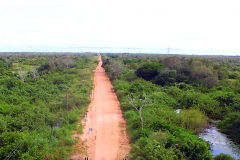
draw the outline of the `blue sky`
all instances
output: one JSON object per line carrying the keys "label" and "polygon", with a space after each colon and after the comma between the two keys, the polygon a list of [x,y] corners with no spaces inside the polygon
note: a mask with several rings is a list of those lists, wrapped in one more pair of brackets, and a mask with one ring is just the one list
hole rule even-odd
{"label": "blue sky", "polygon": [[[14,0],[1,0],[0,5],[0,51],[73,51],[84,50],[80,47],[88,47],[84,49],[91,51],[91,47],[100,47],[107,47],[114,48],[120,52],[127,52],[128,48],[141,48],[142,52],[160,51],[169,46],[174,49],[187,50],[202,50],[221,51],[218,53],[240,54],[240,24],[239,20],[240,14],[240,2],[236,0],[220,0],[216,1],[210,0],[203,0],[199,1],[193,0],[130,0],[70,0],[66,1],[60,0],[22,0],[18,2]],[[130,49],[128,52],[140,50],[138,49]]]}

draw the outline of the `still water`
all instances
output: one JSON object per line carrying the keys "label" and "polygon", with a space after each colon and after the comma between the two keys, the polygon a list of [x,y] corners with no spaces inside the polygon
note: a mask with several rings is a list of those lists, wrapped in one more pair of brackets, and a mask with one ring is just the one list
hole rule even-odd
{"label": "still water", "polygon": [[215,156],[221,153],[229,154],[236,159],[240,159],[240,148],[229,139],[227,138],[225,134],[219,132],[217,128],[213,125],[203,133],[200,133],[199,136],[200,137],[204,139],[206,141],[210,142],[211,146],[212,154]]}

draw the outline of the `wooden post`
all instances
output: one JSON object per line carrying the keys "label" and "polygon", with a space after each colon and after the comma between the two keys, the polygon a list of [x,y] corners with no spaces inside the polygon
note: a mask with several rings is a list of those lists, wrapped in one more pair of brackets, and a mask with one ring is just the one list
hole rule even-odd
{"label": "wooden post", "polygon": [[69,110],[68,101],[68,91],[69,89],[66,85],[66,110],[68,111]]}

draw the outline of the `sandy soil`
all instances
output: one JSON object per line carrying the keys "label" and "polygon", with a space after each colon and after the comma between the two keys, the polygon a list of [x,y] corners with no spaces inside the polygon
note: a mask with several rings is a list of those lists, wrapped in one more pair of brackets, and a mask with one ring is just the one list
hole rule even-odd
{"label": "sandy soil", "polygon": [[[91,98],[92,100],[89,106],[87,116],[82,122],[84,126],[83,134],[81,135],[75,134],[74,136],[80,139],[78,143],[75,147],[75,154],[70,158],[75,160],[80,159],[84,159],[84,157],[88,157],[91,160],[121,160],[126,157],[130,149],[129,141],[128,137],[126,133],[126,123],[122,116],[122,113],[119,106],[119,102],[115,94],[112,90],[112,86],[109,79],[106,74],[105,70],[101,67],[102,63],[101,55],[99,58],[99,63],[97,67],[94,71],[94,90],[92,91]],[[84,150],[87,150],[87,153],[84,153]]]}

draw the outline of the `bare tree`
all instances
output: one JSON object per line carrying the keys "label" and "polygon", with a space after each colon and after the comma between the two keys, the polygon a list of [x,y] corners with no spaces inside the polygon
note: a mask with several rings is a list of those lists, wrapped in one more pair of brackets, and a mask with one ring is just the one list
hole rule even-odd
{"label": "bare tree", "polygon": [[116,78],[117,79],[123,72],[124,74],[125,69],[123,64],[117,61],[111,61],[110,66],[110,71],[113,75],[115,79]]}
{"label": "bare tree", "polygon": [[208,77],[204,79],[204,82],[205,86],[209,87],[207,88],[211,88],[216,85],[217,85],[219,81],[218,78],[219,77]]}
{"label": "bare tree", "polygon": [[173,69],[178,69],[180,65],[180,61],[179,57],[167,57],[169,58],[165,58],[164,61],[164,65],[170,69],[172,70]]}
{"label": "bare tree", "polygon": [[57,64],[57,62],[56,58],[52,57],[49,59],[49,66],[50,64],[51,68],[55,68]]}
{"label": "bare tree", "polygon": [[38,69],[34,68],[30,71],[30,74],[34,80],[37,78],[38,74],[37,70]]}
{"label": "bare tree", "polygon": [[19,76],[23,83],[24,81],[25,83],[26,75],[25,73],[22,69],[22,67],[19,67],[19,62],[17,62],[17,67]]}
{"label": "bare tree", "polygon": [[74,65],[74,61],[72,59],[66,58],[67,59],[62,59],[62,61],[61,61],[63,65],[67,67],[67,68],[73,66]]}
{"label": "bare tree", "polygon": [[203,79],[209,77],[213,74],[211,68],[207,68],[206,66],[201,66],[201,67],[194,70],[193,73],[193,78],[197,80]]}
{"label": "bare tree", "polygon": [[143,121],[142,110],[144,106],[148,105],[148,101],[145,94],[138,96],[129,95],[129,97],[128,95],[130,102],[130,103],[132,106],[138,113],[140,117],[141,123],[141,127],[143,130],[143,123],[144,123]]}
{"label": "bare tree", "polygon": [[20,79],[23,81],[21,82],[25,82],[26,78],[26,74],[25,73],[22,69],[23,68],[19,67],[19,71],[18,71]]}

